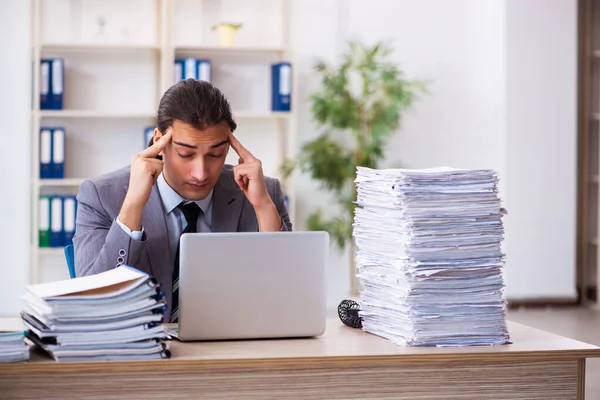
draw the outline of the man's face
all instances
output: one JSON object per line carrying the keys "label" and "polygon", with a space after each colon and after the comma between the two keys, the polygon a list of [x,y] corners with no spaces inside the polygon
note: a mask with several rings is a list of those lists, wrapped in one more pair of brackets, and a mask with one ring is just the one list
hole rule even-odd
{"label": "man's face", "polygon": [[[224,122],[203,130],[199,130],[177,119],[170,128],[172,132],[171,142],[166,146],[162,153],[164,165],[163,174],[167,183],[178,193],[183,197],[189,200],[197,201],[205,198],[218,181],[223,166],[229,149],[228,139],[230,131],[229,126]],[[163,135],[155,128],[154,141],[158,140]]]}

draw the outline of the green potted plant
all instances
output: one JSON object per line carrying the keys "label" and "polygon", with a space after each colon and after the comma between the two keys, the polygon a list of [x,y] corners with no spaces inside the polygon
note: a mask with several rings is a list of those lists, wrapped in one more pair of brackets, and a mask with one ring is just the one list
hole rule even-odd
{"label": "green potted plant", "polygon": [[238,24],[222,22],[216,25],[212,26],[212,31],[216,30],[218,34],[219,38],[219,42],[221,46],[230,46],[234,45],[236,32],[242,27],[242,24]]}
{"label": "green potted plant", "polygon": [[[360,42],[350,41],[338,67],[321,61],[316,63],[314,69],[321,79],[321,89],[310,95],[311,112],[314,119],[324,130],[317,138],[303,144],[298,155],[292,159],[287,159],[281,167],[282,176],[287,179],[297,168],[319,182],[322,189],[332,192],[340,209],[339,215],[326,218],[319,206],[307,219],[307,230],[326,230],[341,251],[351,245],[351,260],[353,260],[354,246],[352,230],[356,197],[355,178],[357,166],[377,168],[384,157],[387,140],[398,130],[402,113],[410,108],[419,92],[426,92],[424,81],[406,79],[396,63],[390,60],[391,48],[388,43],[380,42],[370,46]],[[352,290],[356,294],[354,275],[354,261],[351,262]]]}

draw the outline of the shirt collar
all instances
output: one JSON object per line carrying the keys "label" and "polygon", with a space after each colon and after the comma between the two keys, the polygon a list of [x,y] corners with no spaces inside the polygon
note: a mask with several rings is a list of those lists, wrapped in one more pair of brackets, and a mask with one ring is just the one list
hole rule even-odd
{"label": "shirt collar", "polygon": [[[172,188],[169,185],[164,178],[162,172],[157,179],[157,184],[161,199],[162,199],[163,208],[166,214],[170,213],[182,202],[188,202],[188,200],[184,198],[180,195]],[[200,208],[206,214],[211,202],[213,193],[213,188],[209,193],[204,199],[196,201],[195,202]]]}

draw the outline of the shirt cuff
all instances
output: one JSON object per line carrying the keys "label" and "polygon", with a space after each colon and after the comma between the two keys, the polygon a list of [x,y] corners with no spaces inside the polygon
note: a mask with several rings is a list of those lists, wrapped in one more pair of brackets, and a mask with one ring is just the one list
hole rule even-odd
{"label": "shirt cuff", "polygon": [[120,221],[117,216],[116,221],[119,225],[133,240],[140,241],[142,240],[144,230],[142,226],[141,231],[131,231],[129,227],[128,227]]}

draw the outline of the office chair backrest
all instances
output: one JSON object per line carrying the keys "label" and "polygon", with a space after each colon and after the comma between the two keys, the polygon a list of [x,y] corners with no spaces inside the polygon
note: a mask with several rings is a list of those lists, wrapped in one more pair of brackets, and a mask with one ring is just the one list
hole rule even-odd
{"label": "office chair backrest", "polygon": [[69,270],[70,278],[75,278],[76,276],[74,261],[74,249],[73,245],[66,245],[64,249],[65,256]]}

